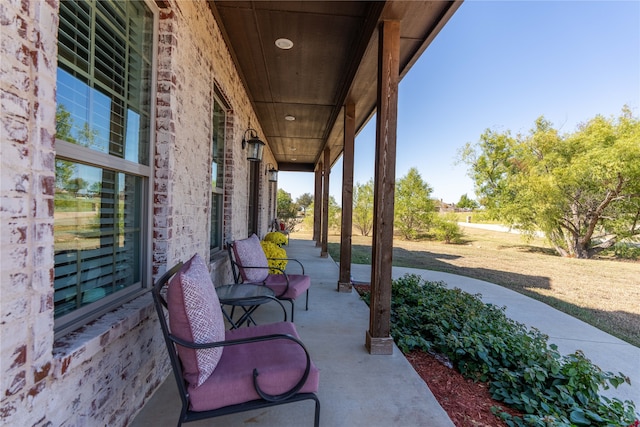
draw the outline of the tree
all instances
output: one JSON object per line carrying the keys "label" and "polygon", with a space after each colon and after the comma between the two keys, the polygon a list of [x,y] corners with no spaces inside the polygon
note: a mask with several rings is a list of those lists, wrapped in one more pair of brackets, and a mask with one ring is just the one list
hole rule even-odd
{"label": "tree", "polygon": [[297,213],[297,206],[293,203],[292,199],[291,194],[287,192],[282,189],[278,189],[277,194],[277,215],[280,220],[287,223],[291,220],[295,220]]}
{"label": "tree", "polygon": [[[342,208],[338,204],[333,196],[329,196],[328,219],[328,229],[338,229],[341,225]],[[304,225],[310,229],[314,228],[313,227],[314,219],[314,203],[312,202],[308,207],[307,212],[303,221]]]}
{"label": "tree", "polygon": [[74,177],[67,182],[64,189],[76,196],[78,196],[80,192],[86,189],[90,185],[87,181],[80,177]]}
{"label": "tree", "polygon": [[302,209],[305,215],[308,209],[312,204],[314,199],[312,195],[309,193],[304,193],[297,198],[295,202],[299,209]]}
{"label": "tree", "polygon": [[[71,136],[71,131],[73,127],[73,120],[69,111],[62,105],[58,105],[56,109],[56,134],[54,138],[76,143],[75,139]],[[74,163],[56,158],[55,162],[56,174],[56,188],[59,190],[64,190],[68,186],[70,181],[76,172],[77,167]]]}
{"label": "tree", "polygon": [[395,193],[395,205],[394,218],[396,226],[404,238],[408,240],[416,238],[419,231],[427,231],[432,223],[435,210],[435,206],[434,202],[430,197],[433,190],[428,183],[423,181],[417,169],[414,167],[409,169],[408,174],[397,181]]}
{"label": "tree", "polygon": [[436,239],[443,241],[448,244],[459,242],[463,236],[463,232],[458,224],[456,213],[450,212],[444,215],[436,217],[434,224],[434,232]]}
{"label": "tree", "polygon": [[353,224],[360,232],[364,236],[368,236],[372,230],[373,226],[373,212],[374,184],[371,178],[367,183],[363,184],[356,183],[354,187],[353,200]]}
{"label": "tree", "polygon": [[333,196],[329,196],[328,213],[328,227],[331,229],[335,229],[340,227],[341,223],[342,209]]}
{"label": "tree", "polygon": [[460,199],[456,205],[458,208],[463,209],[469,209],[473,210],[478,208],[479,206],[478,202],[474,200],[469,198],[465,192],[460,198]]}
{"label": "tree", "polygon": [[640,122],[626,106],[618,118],[606,118],[598,116],[579,126],[574,133],[561,135],[541,116],[528,135],[512,136],[509,131],[502,133],[487,130],[474,147],[468,144],[461,153],[462,159],[467,163],[482,203],[495,216],[509,225],[519,228],[531,234],[538,230],[542,231],[561,256],[589,258],[623,239],[640,235]]}

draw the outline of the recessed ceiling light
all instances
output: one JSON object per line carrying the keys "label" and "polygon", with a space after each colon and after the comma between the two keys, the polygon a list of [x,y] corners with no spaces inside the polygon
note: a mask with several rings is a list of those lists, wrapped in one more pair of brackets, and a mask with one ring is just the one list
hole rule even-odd
{"label": "recessed ceiling light", "polygon": [[285,120],[290,121],[294,121],[296,120],[295,116],[289,115],[284,116]]}
{"label": "recessed ceiling light", "polygon": [[291,151],[296,151],[297,149],[297,147],[293,146],[289,149],[291,149]]}
{"label": "recessed ceiling light", "polygon": [[298,159],[294,157],[293,158],[292,156],[291,161],[295,161]]}
{"label": "recessed ceiling light", "polygon": [[291,40],[284,38],[280,38],[275,41],[275,45],[279,48],[285,50],[291,49],[293,47],[293,43]]}

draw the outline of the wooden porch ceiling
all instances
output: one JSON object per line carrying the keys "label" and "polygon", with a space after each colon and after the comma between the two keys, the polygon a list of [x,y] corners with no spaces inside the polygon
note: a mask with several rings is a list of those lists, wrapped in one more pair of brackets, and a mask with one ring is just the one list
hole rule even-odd
{"label": "wooden porch ceiling", "polygon": [[[209,1],[210,8],[221,25],[223,33],[257,114],[264,140],[270,148],[281,171],[313,171],[322,158],[325,147],[329,147],[332,166],[342,152],[343,124],[342,110],[345,103],[355,103],[357,132],[361,130],[375,112],[376,96],[378,25],[383,20],[401,20],[400,75],[404,76],[460,5],[461,1],[439,1]],[[293,42],[293,47],[287,51],[276,47],[275,40],[285,37]],[[295,117],[294,121],[285,120],[286,115]]]}

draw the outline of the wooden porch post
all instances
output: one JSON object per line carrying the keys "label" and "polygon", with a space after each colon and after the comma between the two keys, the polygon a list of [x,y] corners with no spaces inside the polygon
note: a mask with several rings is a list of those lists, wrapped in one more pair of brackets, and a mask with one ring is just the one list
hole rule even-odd
{"label": "wooden porch post", "polygon": [[313,239],[316,243],[316,247],[320,246],[321,238],[321,231],[322,209],[322,162],[317,167],[314,173],[315,175],[314,200],[314,210],[313,233]]}
{"label": "wooden porch post", "polygon": [[390,335],[390,318],[394,213],[397,114],[399,71],[399,63],[400,25],[399,21],[384,21],[381,25],[379,31],[376,138],[374,193],[374,215],[372,253],[370,319],[369,329],[366,335],[366,347],[371,354],[393,354],[393,341]]}
{"label": "wooden porch post", "polygon": [[324,149],[323,171],[322,206],[322,225],[321,248],[321,257],[328,257],[328,220],[329,194],[330,154],[330,150],[328,147]]}
{"label": "wooden porch post", "polygon": [[355,119],[355,104],[349,104],[344,106],[344,135],[343,158],[342,197],[341,245],[340,246],[340,271],[337,289],[340,292],[352,292],[351,273],[352,245],[353,185],[354,161]]}

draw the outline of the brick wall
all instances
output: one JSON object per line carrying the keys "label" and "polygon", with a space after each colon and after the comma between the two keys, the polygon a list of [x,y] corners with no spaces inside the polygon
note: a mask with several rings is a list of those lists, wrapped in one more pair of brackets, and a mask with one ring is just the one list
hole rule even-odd
{"label": "brick wall", "polygon": [[12,0],[3,2],[0,8],[1,59],[0,84],[1,115],[0,174],[0,314],[0,382],[2,401],[0,405],[0,419],[20,413],[40,400],[47,387],[52,368],[53,322],[53,226],[55,99],[55,77],[57,45],[47,28],[57,28],[57,5],[53,2],[27,2]]}
{"label": "brick wall", "polygon": [[[1,43],[1,66],[0,221],[0,425],[119,426],[128,423],[168,374],[168,363],[149,294],[141,297],[54,342],[53,321],[53,210],[55,158],[55,90],[57,59],[57,0],[38,1],[4,0],[0,6]],[[210,176],[211,106],[215,82],[231,107],[225,153],[224,240],[235,239],[246,235],[248,184],[248,164],[239,142],[249,122],[262,133],[224,41],[205,2],[169,1],[159,12],[155,153],[153,167],[152,267],[155,277],[179,260],[185,260],[196,252],[208,258]],[[212,262],[212,276],[218,282],[231,280],[224,253]],[[260,228],[268,226],[268,193],[262,191]],[[266,150],[264,163],[274,161]]]}

